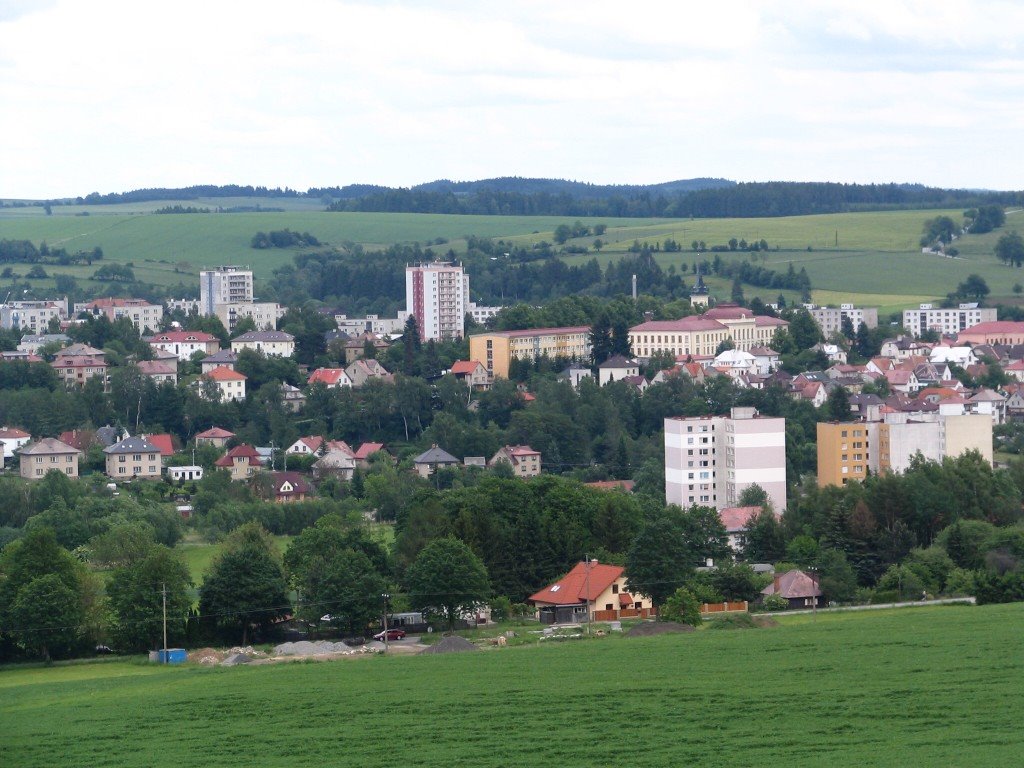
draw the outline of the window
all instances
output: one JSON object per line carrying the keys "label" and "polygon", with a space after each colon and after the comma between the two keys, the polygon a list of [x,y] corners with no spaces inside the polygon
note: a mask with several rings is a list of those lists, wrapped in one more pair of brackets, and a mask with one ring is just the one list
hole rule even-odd
{"label": "window", "polygon": [[612,593],[614,594],[618,594],[619,592],[619,586],[617,583],[613,583],[612,586]]}
{"label": "window", "polygon": [[605,605],[605,610],[609,611],[614,610],[613,605],[614,604],[608,603],[606,604]]}

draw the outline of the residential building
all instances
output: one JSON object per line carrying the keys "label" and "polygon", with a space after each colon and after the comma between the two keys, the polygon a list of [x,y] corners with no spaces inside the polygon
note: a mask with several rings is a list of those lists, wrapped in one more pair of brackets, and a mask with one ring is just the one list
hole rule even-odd
{"label": "residential building", "polygon": [[160,477],[162,469],[161,450],[143,436],[126,438],[104,449],[106,457],[106,466],[105,471],[108,477],[119,480],[136,479],[152,479]]}
{"label": "residential building", "polygon": [[767,494],[776,512],[781,513],[786,507],[785,419],[760,416],[754,408],[733,408],[729,416],[677,417],[664,419],[666,503],[687,507],[695,504],[711,506],[719,510],[736,506],[743,491],[754,484],[759,485]]}
{"label": "residential building", "polygon": [[577,563],[565,577],[530,596],[527,601],[535,606],[538,620],[543,624],[562,623],[583,623],[590,620],[601,621],[612,621],[628,618],[648,618],[654,616],[654,607],[650,598],[638,593],[630,593],[627,589],[625,570],[622,566],[610,565],[589,560]]}
{"label": "residential building", "polygon": [[199,299],[177,299],[171,298],[164,301],[168,311],[180,311],[187,316],[191,314],[201,315],[200,308],[201,303]]}
{"label": "residential building", "polygon": [[730,548],[737,553],[743,552],[743,536],[746,531],[751,519],[763,511],[763,506],[746,506],[744,507],[727,507],[719,510],[719,518],[725,528]]}
{"label": "residential building", "polygon": [[21,447],[19,451],[20,469],[20,476],[25,479],[38,480],[43,479],[49,471],[58,471],[69,477],[75,478],[79,477],[79,459],[82,453],[77,449],[59,440],[52,438],[44,438]]}
{"label": "residential building", "polygon": [[75,344],[64,349],[56,356],[51,365],[66,386],[82,386],[92,378],[99,377],[106,385],[106,374],[109,367],[104,358],[104,353],[100,350],[80,344]]}
{"label": "residential building", "polygon": [[376,359],[358,359],[351,363],[345,370],[345,372],[351,382],[352,387],[362,387],[368,381],[372,379],[391,381],[391,375]]}
{"label": "residential building", "polygon": [[62,333],[57,334],[27,334],[22,337],[17,347],[17,351],[32,354],[38,354],[43,347],[53,345],[58,345],[63,347],[71,343],[70,337]]}
{"label": "residential building", "polygon": [[159,434],[143,434],[139,436],[158,449],[161,460],[165,464],[176,452],[174,445],[174,439],[172,435],[167,433]]}
{"label": "residential building", "polygon": [[243,374],[225,367],[218,367],[203,375],[201,379],[212,383],[217,387],[218,401],[225,402],[231,400],[244,400],[246,396],[246,385],[247,377]]}
{"label": "residential building", "polygon": [[511,362],[515,359],[566,358],[576,360],[589,360],[592,353],[590,334],[591,326],[573,326],[575,327],[539,328],[509,331],[499,331],[470,335],[470,359],[482,362],[491,378],[508,378]]}
{"label": "residential building", "polygon": [[258,452],[252,445],[242,444],[231,449],[222,457],[215,462],[215,467],[229,471],[232,481],[239,481],[246,480],[253,476],[260,466],[260,456]]}
{"label": "residential building", "polygon": [[158,361],[140,361],[136,364],[142,374],[153,380],[155,384],[159,385],[164,382],[177,383],[177,366]]}
{"label": "residential building", "polygon": [[202,359],[201,364],[202,373],[208,373],[215,368],[222,366],[234,370],[237,363],[238,353],[230,349],[222,349]]}
{"label": "residential building", "polygon": [[480,325],[484,325],[489,320],[497,315],[504,307],[498,306],[485,306],[477,305],[475,302],[467,301],[467,314],[470,315],[474,322]]}
{"label": "residential building", "polygon": [[360,335],[366,332],[379,336],[384,336],[402,333],[407,319],[406,313],[400,313],[399,318],[381,318],[373,313],[361,318],[349,318],[343,314],[333,315],[339,332],[343,332],[350,336]]}
{"label": "residential building", "polygon": [[307,381],[307,385],[312,386],[316,384],[321,384],[329,389],[344,387],[352,387],[353,383],[351,379],[344,368],[318,368],[309,375]]}
{"label": "residential building", "polygon": [[156,350],[161,350],[175,354],[179,360],[188,361],[195,353],[199,352],[207,356],[220,350],[220,343],[216,336],[200,331],[165,331],[146,338],[145,341]]}
{"label": "residential building", "polygon": [[353,456],[354,452],[348,444],[341,440],[326,440],[323,436],[312,436],[301,437],[284,451],[289,455],[308,455],[323,454],[332,450],[341,451]]}
{"label": "residential building", "polygon": [[293,357],[295,350],[294,336],[283,331],[267,330],[247,332],[231,340],[231,350],[237,354],[247,349],[261,353],[267,357]]}
{"label": "residential building", "polygon": [[67,319],[67,299],[63,301],[17,301],[0,304],[0,328],[6,329],[19,328],[28,333],[37,335],[46,333],[51,319],[63,320]]}
{"label": "residential building", "polygon": [[416,472],[422,477],[428,477],[434,473],[439,467],[456,466],[460,464],[459,460],[434,444],[431,448],[421,454],[414,459],[414,467]]}
{"label": "residential building", "polygon": [[737,350],[748,351],[755,347],[769,347],[778,328],[787,328],[790,323],[779,318],[752,314],[749,309],[730,304],[721,304],[701,314],[672,321],[647,321],[631,328],[629,334],[631,348],[636,355],[643,358],[649,357],[659,352],[669,352],[676,356],[705,355],[715,355],[720,344],[729,340]]}
{"label": "residential building", "polygon": [[957,343],[1017,345],[1024,344],[1024,322],[998,321],[993,320],[976,324],[968,327],[957,334]]}
{"label": "residential building", "polygon": [[[344,352],[344,364],[348,365],[355,361],[366,357],[366,349],[368,344],[374,348],[374,357],[382,356],[389,347],[389,343],[371,332],[365,332],[340,343]],[[337,342],[328,350],[333,353],[337,348]]]}
{"label": "residential building", "polygon": [[8,458],[14,456],[17,451],[32,441],[29,433],[17,428],[3,426],[0,430],[0,466]]}
{"label": "residential building", "polygon": [[472,390],[482,391],[490,388],[490,377],[485,366],[480,361],[474,360],[470,360],[464,361],[460,360],[453,363],[450,372],[456,379],[464,383]]}
{"label": "residential building", "polygon": [[127,317],[140,333],[151,333],[158,330],[163,318],[163,305],[153,304],[144,299],[132,298],[116,298],[110,297],[74,304],[74,313],[77,318],[83,314],[96,318],[105,316],[112,322],[122,317]]}
{"label": "residential building", "polygon": [[628,359],[620,355],[615,355],[602,362],[598,367],[599,384],[603,386],[615,381],[620,381],[629,377],[633,377],[639,375],[639,364],[634,360]]}
{"label": "residential building", "polygon": [[312,465],[313,475],[319,479],[329,476],[334,476],[346,481],[350,480],[358,463],[351,451],[341,450],[328,450],[321,458]]}
{"label": "residential building", "polygon": [[535,477],[541,473],[541,453],[526,445],[505,445],[498,450],[488,463],[489,467],[494,467],[500,462],[507,462],[511,467],[514,475],[518,477]]}
{"label": "residential building", "polygon": [[284,504],[302,501],[313,494],[315,490],[313,486],[305,476],[298,472],[290,471],[275,471],[270,473],[273,493],[273,500],[277,503]]}
{"label": "residential building", "polygon": [[196,465],[186,465],[184,466],[171,466],[166,468],[166,473],[170,481],[179,483],[184,482],[201,480],[204,474],[204,467]]}
{"label": "residential building", "polygon": [[254,285],[253,272],[247,268],[231,265],[226,265],[200,271],[200,315],[216,315],[216,305],[250,303],[254,302]]}
{"label": "residential building", "polygon": [[381,453],[385,455],[393,461],[392,457],[387,454],[384,443],[374,442],[364,442],[355,453],[354,457],[358,465],[364,469],[370,467],[370,459],[374,454]]}
{"label": "residential building", "polygon": [[838,308],[825,306],[805,305],[811,316],[819,326],[826,339],[834,333],[839,333],[843,332],[842,323],[844,318],[849,320],[855,333],[863,323],[870,330],[878,327],[878,308],[857,308],[852,304],[844,303]]}
{"label": "residential building", "polygon": [[823,593],[820,588],[818,579],[800,570],[792,570],[782,574],[774,574],[773,583],[761,590],[761,594],[765,596],[777,595],[787,600],[791,609],[799,609],[812,608],[823,604]]}
{"label": "residential building", "polygon": [[291,385],[286,382],[282,382],[281,387],[281,393],[282,403],[285,408],[291,412],[295,413],[299,411],[305,403],[306,397],[300,388]]}
{"label": "residential building", "polygon": [[197,434],[194,438],[196,445],[211,445],[217,448],[224,448],[229,440],[235,436],[235,433],[229,431],[218,427],[213,427]]}
{"label": "residential building", "polygon": [[997,320],[997,310],[993,308],[980,308],[977,303],[961,303],[957,308],[941,308],[929,303],[923,303],[916,309],[903,311],[903,328],[915,337],[919,337],[925,332],[930,330],[943,334],[956,334],[978,324],[993,322]]}
{"label": "residential building", "polygon": [[229,333],[233,333],[238,323],[245,318],[250,318],[253,322],[257,329],[274,329],[278,322],[286,314],[286,309],[277,303],[269,302],[250,302],[235,302],[215,304],[213,314],[217,316]]}
{"label": "residential building", "polygon": [[869,473],[877,474],[879,470],[878,423],[864,422],[841,423],[837,422],[818,422],[817,427],[817,481],[820,488],[830,485],[842,486],[852,480],[862,482]]}
{"label": "residential building", "polygon": [[448,262],[435,262],[406,267],[406,311],[416,319],[422,341],[461,338],[464,334],[464,322],[468,299],[468,279],[461,265]]}
{"label": "residential building", "polygon": [[944,414],[937,412],[921,413],[887,413],[878,427],[878,459],[880,472],[904,472],[918,453],[926,460],[939,461],[946,457],[956,457],[973,450],[981,454],[984,460],[991,464],[993,459],[992,440],[993,419],[988,414]]}

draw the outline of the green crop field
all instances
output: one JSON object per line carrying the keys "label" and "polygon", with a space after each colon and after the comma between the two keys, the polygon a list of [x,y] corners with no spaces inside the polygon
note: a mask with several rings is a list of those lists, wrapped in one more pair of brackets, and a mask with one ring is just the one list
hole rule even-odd
{"label": "green crop field", "polygon": [[[154,208],[176,202],[57,207],[49,218],[39,208],[0,209],[0,238],[42,241],[74,251],[102,247],[108,261],[133,264],[137,279],[161,285],[195,284],[200,267],[222,263],[250,264],[259,279],[267,280],[275,267],[290,262],[294,250],[254,250],[248,245],[255,232],[288,228],[311,233],[325,243],[357,242],[373,248],[397,242],[427,242],[441,237],[449,241],[437,249],[464,251],[466,235],[504,238],[523,245],[552,239],[552,230],[572,217],[520,217],[369,213],[327,213],[311,200],[228,199],[180,201],[183,206],[257,205],[286,207],[284,212],[164,215],[151,214]],[[1024,226],[1024,212],[1010,210],[1005,229],[957,241],[961,257],[953,259],[921,254],[918,243],[925,219],[944,214],[959,220],[961,210],[872,212],[752,219],[594,219],[607,225],[602,252],[566,256],[567,263],[581,263],[596,256],[602,265],[623,257],[633,242],[661,243],[670,238],[682,244],[686,251],[655,254],[661,266],[691,267],[697,256],[688,248],[693,240],[703,240],[707,245],[724,244],[731,238],[768,241],[770,251],[753,254],[736,252],[720,254],[724,260],[747,259],[771,269],[806,268],[815,289],[814,299],[821,303],[846,301],[890,311],[943,297],[969,274],[978,273],[989,283],[993,297],[1011,297],[1014,284],[1024,281],[1024,272],[1001,265],[994,255],[994,243],[1005,230]],[[96,267],[46,267],[49,274],[69,274],[83,281],[95,271]],[[778,292],[747,285],[745,294],[773,300]],[[728,299],[729,283],[709,282],[715,296]],[[38,293],[53,289],[53,279],[32,282]],[[570,243],[590,247],[595,237],[589,236]],[[23,275],[28,265],[15,265]]]}
{"label": "green crop field", "polygon": [[0,764],[16,766],[283,766],[287,765],[506,766],[581,765],[604,766],[1002,766],[1019,764],[1024,744],[1024,636],[1020,633],[1024,605],[983,607],[947,607],[789,618],[773,629],[702,632],[646,638],[617,637],[453,655],[376,657],[329,662],[222,668],[161,668],[136,661],[0,670]]}

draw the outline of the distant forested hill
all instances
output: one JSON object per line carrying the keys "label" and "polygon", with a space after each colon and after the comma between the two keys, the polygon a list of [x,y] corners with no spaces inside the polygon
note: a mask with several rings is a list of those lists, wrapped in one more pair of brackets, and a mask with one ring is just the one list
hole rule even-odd
{"label": "distant forested hill", "polygon": [[329,211],[503,215],[526,215],[688,218],[769,217],[870,210],[974,207],[982,204],[1022,205],[1024,193],[945,189],[913,184],[845,184],[826,182],[761,182],[739,183],[723,179],[701,178],[646,185],[598,185],[566,180],[504,177],[474,181],[439,180],[404,189],[364,184],[316,188],[303,192],[291,189],[233,185],[221,186],[203,185],[177,189],[154,188],[107,194],[92,193],[75,201],[80,204],[102,204],[226,197],[287,198],[312,198],[324,201]]}

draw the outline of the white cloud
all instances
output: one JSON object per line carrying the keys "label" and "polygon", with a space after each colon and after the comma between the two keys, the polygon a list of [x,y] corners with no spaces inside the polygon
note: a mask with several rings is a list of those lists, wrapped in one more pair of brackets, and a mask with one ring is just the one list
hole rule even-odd
{"label": "white cloud", "polygon": [[44,197],[150,186],[235,182],[299,187],[363,182],[411,184],[439,177],[470,178],[507,174],[557,176],[596,181],[649,182],[703,175],[750,179],[918,180],[942,185],[1019,187],[1022,167],[1014,161],[1024,111],[1024,67],[1018,54],[1024,9],[1005,2],[838,1],[809,4],[780,0],[729,0],[712,4],[591,2],[483,4],[457,1],[427,3],[324,0],[203,3],[187,0],[166,7],[115,0],[35,2],[0,7],[0,195]]}

